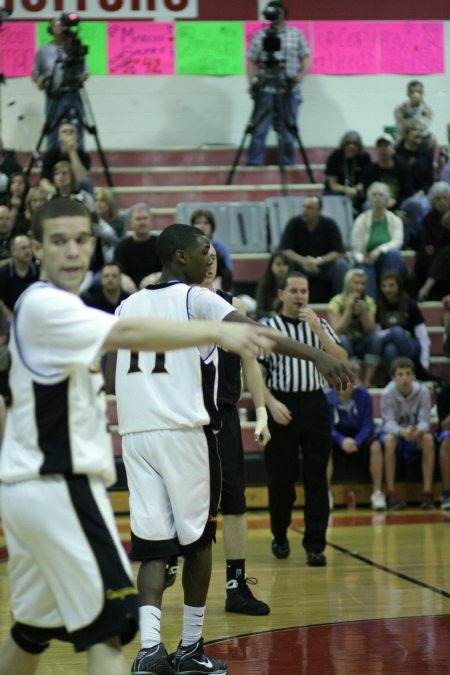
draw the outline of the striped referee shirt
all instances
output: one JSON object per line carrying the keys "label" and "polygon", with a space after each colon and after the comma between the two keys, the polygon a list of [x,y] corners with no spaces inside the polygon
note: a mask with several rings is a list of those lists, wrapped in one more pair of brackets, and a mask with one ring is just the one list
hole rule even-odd
{"label": "striped referee shirt", "polygon": [[[292,393],[316,391],[327,385],[324,379],[312,362],[273,353],[268,357],[260,360],[266,369],[266,386],[272,390]],[[323,346],[319,339],[306,322],[288,318],[282,315],[278,315],[274,317],[266,317],[260,322],[285,334],[289,337],[310,346],[323,350]],[[325,319],[319,318],[323,330],[339,345],[341,344],[336,334]]]}

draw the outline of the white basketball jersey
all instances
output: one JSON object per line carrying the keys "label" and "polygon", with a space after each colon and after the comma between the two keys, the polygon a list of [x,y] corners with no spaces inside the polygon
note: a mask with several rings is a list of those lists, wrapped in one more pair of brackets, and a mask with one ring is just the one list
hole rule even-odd
{"label": "white basketball jersey", "polygon": [[[217,349],[215,345],[204,347],[195,347],[156,354],[152,352],[132,352],[125,350],[118,350],[116,373],[116,391],[119,426],[119,432],[123,434],[164,429],[189,428],[207,425],[217,411],[215,403],[217,383],[216,373]],[[223,320],[234,308],[207,289],[189,286],[180,282],[171,282],[148,287],[132,295],[121,303],[117,311],[121,318],[140,317],[181,320],[202,319]]]}
{"label": "white basketball jersey", "polygon": [[85,306],[77,296],[44,283],[35,283],[22,295],[15,308],[16,316],[12,327],[9,347],[11,356],[10,385],[12,393],[12,402],[7,414],[6,430],[0,458],[0,479],[7,483],[31,479],[48,474],[85,474],[99,477],[106,485],[116,481],[111,441],[106,428],[106,410],[103,379],[98,360],[101,347],[118,318]]}

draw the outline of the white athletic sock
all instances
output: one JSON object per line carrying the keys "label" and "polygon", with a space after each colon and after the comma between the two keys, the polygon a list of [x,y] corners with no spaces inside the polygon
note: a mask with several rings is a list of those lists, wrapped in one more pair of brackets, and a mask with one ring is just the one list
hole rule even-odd
{"label": "white athletic sock", "polygon": [[160,633],[161,631],[160,627],[161,621],[161,610],[153,606],[142,606],[139,608],[140,630],[141,648],[150,648],[158,645],[161,641]]}
{"label": "white athletic sock", "polygon": [[193,607],[184,605],[183,620],[183,626],[181,646],[186,646],[191,645],[199,641],[202,635],[205,611],[205,607]]}

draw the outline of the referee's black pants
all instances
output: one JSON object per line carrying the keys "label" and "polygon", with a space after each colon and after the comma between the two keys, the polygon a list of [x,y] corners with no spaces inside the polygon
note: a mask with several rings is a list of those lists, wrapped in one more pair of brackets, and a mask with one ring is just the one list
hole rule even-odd
{"label": "referee's black pants", "polygon": [[330,412],[326,397],[322,390],[312,392],[288,393],[272,391],[273,395],[288,407],[292,415],[292,421],[286,426],[277,424],[269,413],[269,427],[272,438],[265,448],[265,461],[268,478],[270,520],[272,533],[277,540],[285,540],[291,520],[291,515],[296,496],[295,487],[299,471],[299,447],[301,447],[303,460],[303,479],[305,499],[304,515],[305,527],[303,545],[306,550],[318,553],[324,551],[326,544],[326,532],[329,515],[328,491],[326,471],[331,445],[331,421]]}

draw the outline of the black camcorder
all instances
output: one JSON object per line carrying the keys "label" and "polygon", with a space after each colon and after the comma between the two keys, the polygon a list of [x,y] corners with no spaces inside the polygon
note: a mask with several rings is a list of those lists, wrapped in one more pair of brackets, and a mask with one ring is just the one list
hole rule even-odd
{"label": "black camcorder", "polygon": [[88,47],[83,45],[77,33],[69,29],[76,27],[80,22],[80,17],[77,13],[63,12],[60,18],[61,23],[64,27],[63,34],[63,47],[67,57],[62,61],[63,75],[63,79],[61,85],[61,90],[70,90],[79,88],[81,85],[85,62],[85,57],[88,52]]}

